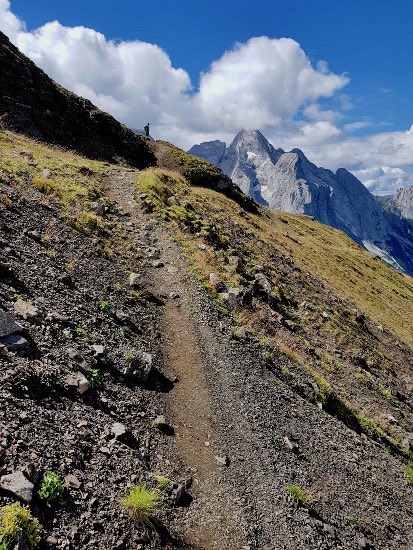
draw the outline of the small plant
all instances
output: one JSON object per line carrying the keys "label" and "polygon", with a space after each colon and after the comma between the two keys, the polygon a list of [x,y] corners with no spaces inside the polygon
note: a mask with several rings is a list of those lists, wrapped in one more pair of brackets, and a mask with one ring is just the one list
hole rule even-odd
{"label": "small plant", "polygon": [[49,471],[44,474],[41,484],[39,495],[40,498],[47,501],[52,502],[60,500],[63,495],[64,490],[63,485],[59,477],[53,471]]}
{"label": "small plant", "polygon": [[411,461],[409,461],[405,469],[405,475],[407,479],[407,481],[409,485],[413,485],[413,462]]}
{"label": "small plant", "polygon": [[29,549],[37,548],[40,542],[42,528],[37,518],[33,517],[28,506],[22,506],[20,503],[16,502],[12,504],[5,506],[1,509],[1,516],[0,537],[2,537],[2,541],[0,544],[0,550],[11,550],[15,545],[21,535],[23,535]]}
{"label": "small plant", "polygon": [[171,480],[165,476],[161,475],[155,475],[155,479],[157,483],[160,490],[160,491],[165,492],[171,487]]}
{"label": "small plant", "polygon": [[137,485],[131,488],[129,494],[124,497],[121,501],[122,507],[126,509],[134,520],[143,525],[150,526],[152,523],[153,514],[159,509],[160,494],[155,490],[150,489],[144,484],[141,485]]}
{"label": "small plant", "polygon": [[19,294],[17,294],[17,293],[13,295],[14,302],[15,300],[16,302],[20,300],[23,300],[23,296]]}
{"label": "small plant", "polygon": [[110,303],[107,301],[101,301],[100,304],[100,310],[104,313],[109,313],[111,308]]}
{"label": "small plant", "polygon": [[361,526],[362,522],[361,518],[355,515],[356,516],[351,516],[348,520],[351,525],[356,526],[356,527]]}
{"label": "small plant", "polygon": [[129,353],[128,353],[126,354],[125,355],[125,359],[126,363],[130,363],[134,361],[135,357],[133,354]]}
{"label": "small plant", "polygon": [[76,326],[74,330],[75,333],[80,336],[86,336],[87,332],[84,328],[80,326]]}
{"label": "small plant", "polygon": [[286,485],[286,490],[288,494],[292,497],[294,501],[298,506],[302,506],[308,502],[308,496],[305,491],[305,490],[300,487],[297,485],[290,483]]}
{"label": "small plant", "polygon": [[99,369],[91,369],[88,374],[87,377],[93,389],[101,385],[101,377]]}

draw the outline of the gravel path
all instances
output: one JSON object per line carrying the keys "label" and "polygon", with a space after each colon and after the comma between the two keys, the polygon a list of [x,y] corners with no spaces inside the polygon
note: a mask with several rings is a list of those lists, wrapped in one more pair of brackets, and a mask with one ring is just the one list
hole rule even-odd
{"label": "gravel path", "polygon": [[[349,549],[366,548],[389,549],[413,548],[412,489],[406,485],[402,460],[364,436],[355,433],[311,403],[306,401],[266,369],[259,346],[251,340],[237,340],[232,337],[230,320],[220,317],[207,293],[189,277],[187,263],[165,229],[143,214],[133,197],[132,173],[125,173],[112,182],[110,197],[129,213],[138,231],[150,228],[150,240],[159,252],[159,259],[148,266],[148,276],[153,291],[165,297],[165,306],[160,320],[166,373],[179,380],[165,398],[165,417],[176,430],[165,445],[172,445],[173,458],[181,465],[182,475],[192,473],[193,483],[190,491],[194,501],[176,519],[173,528],[194,548],[207,550],[290,549]],[[309,500],[299,507],[285,489],[291,483],[304,489]]]}

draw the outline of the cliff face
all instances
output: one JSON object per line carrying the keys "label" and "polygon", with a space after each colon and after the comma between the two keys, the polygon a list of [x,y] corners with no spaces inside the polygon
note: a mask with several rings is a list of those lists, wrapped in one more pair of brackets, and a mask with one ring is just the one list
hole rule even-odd
{"label": "cliff face", "polygon": [[386,209],[393,213],[397,214],[401,217],[406,219],[413,220],[413,185],[412,187],[398,189],[393,197],[389,199],[386,205]]}
{"label": "cliff face", "polygon": [[39,140],[58,145],[78,152],[90,158],[118,162],[126,162],[140,169],[155,164],[155,158],[145,139],[138,136],[106,113],[101,111],[90,102],[64,89],[53,81],[29,59],[13,46],[5,35],[0,32],[0,124],[2,128],[22,133]]}
{"label": "cliff face", "polygon": [[[349,172],[341,167],[336,173],[312,164],[298,148],[288,152],[273,147],[258,130],[242,130],[223,154],[218,166],[247,194],[260,203],[275,209],[291,213],[300,213],[312,216],[320,222],[343,231],[359,244],[398,269],[413,273],[413,234],[410,226],[393,213],[386,212],[362,183]],[[211,144],[205,143],[194,147],[189,151],[212,162]]]}

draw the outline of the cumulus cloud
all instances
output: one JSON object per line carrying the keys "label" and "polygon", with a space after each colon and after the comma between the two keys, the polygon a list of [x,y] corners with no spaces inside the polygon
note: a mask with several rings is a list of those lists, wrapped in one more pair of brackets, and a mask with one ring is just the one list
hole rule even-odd
{"label": "cumulus cloud", "polygon": [[[382,192],[411,182],[411,175],[404,169],[413,165],[413,129],[403,132],[384,132],[366,137],[355,136],[351,133],[369,124],[361,120],[340,125],[343,114],[352,109],[351,98],[342,92],[349,78],[330,71],[325,60],[314,65],[297,42],[288,38],[254,37],[226,52],[201,75],[199,88],[195,90],[185,69],[174,67],[168,54],[157,45],[139,41],[111,41],[95,30],[81,26],[67,27],[56,21],[46,23],[37,29],[28,32],[23,21],[11,11],[9,0],[0,0],[0,30],[6,33],[14,44],[55,80],[76,93],[87,98],[132,128],[140,128],[150,120],[156,137],[170,140],[185,148],[201,141],[219,138],[228,143],[241,128],[259,128],[277,146],[289,150],[298,146],[316,163],[332,169],[344,166],[352,170],[372,189]],[[326,99],[331,98],[337,109],[323,108]]]}
{"label": "cumulus cloud", "polygon": [[71,90],[89,99],[132,127],[142,127],[147,120],[151,121],[159,137],[174,139],[183,146],[192,146],[195,138],[222,137],[230,138],[243,127],[288,127],[294,114],[302,107],[323,97],[330,97],[347,83],[347,78],[330,72],[326,63],[321,61],[315,68],[298,43],[289,38],[273,39],[266,37],[256,37],[243,44],[236,44],[232,50],[224,53],[201,77],[199,89],[193,90],[189,76],[185,70],[173,67],[168,54],[156,45],[139,41],[115,42],[107,40],[103,34],[84,27],[65,27],[57,21],[50,22],[31,32],[26,31],[22,22],[11,12],[8,0],[0,0],[0,27],[21,50],[54,79]]}

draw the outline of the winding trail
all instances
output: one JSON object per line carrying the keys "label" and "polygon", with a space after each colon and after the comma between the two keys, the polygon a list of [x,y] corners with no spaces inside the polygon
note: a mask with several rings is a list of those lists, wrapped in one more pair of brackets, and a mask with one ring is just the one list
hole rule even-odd
{"label": "winding trail", "polygon": [[[208,550],[239,549],[249,546],[240,539],[239,512],[233,507],[230,488],[223,486],[220,473],[225,466],[226,455],[221,451],[215,437],[211,408],[211,394],[205,372],[204,359],[201,355],[200,336],[198,328],[188,313],[192,295],[187,266],[178,249],[159,227],[154,227],[150,240],[160,252],[164,268],[156,268],[149,266],[151,286],[147,289],[167,298],[161,321],[165,367],[165,375],[178,381],[168,396],[166,414],[168,421],[175,427],[174,448],[179,461],[192,473],[194,499],[187,520],[186,542],[196,549]],[[141,232],[147,220],[136,202],[133,193],[133,172],[124,172],[112,179],[107,195],[128,215],[136,231],[139,227]],[[237,523],[231,520],[237,518]]]}
{"label": "winding trail", "polygon": [[[134,198],[134,171],[124,169],[108,178],[107,194],[129,218],[130,238],[140,244],[147,257],[145,279],[153,293],[164,298],[160,321],[165,375],[176,382],[170,392],[163,395],[166,419],[176,430],[165,444],[172,451],[174,463],[182,465],[182,473],[192,473],[193,483],[190,490],[193,500],[189,507],[180,511],[171,527],[193,550],[324,550],[351,549],[400,550],[413,548],[413,515],[406,521],[407,502],[413,502],[413,496],[406,493],[400,460],[374,442],[357,434],[300,396],[290,385],[280,382],[265,366],[259,345],[251,340],[236,340],[231,337],[231,321],[219,317],[208,294],[188,276],[188,266],[177,244],[172,241],[166,229],[142,211]],[[291,482],[306,489],[310,500],[307,506],[295,506],[285,488]],[[348,517],[363,517],[367,528],[352,525]],[[299,452],[293,452],[287,443],[291,440],[297,441]]]}

